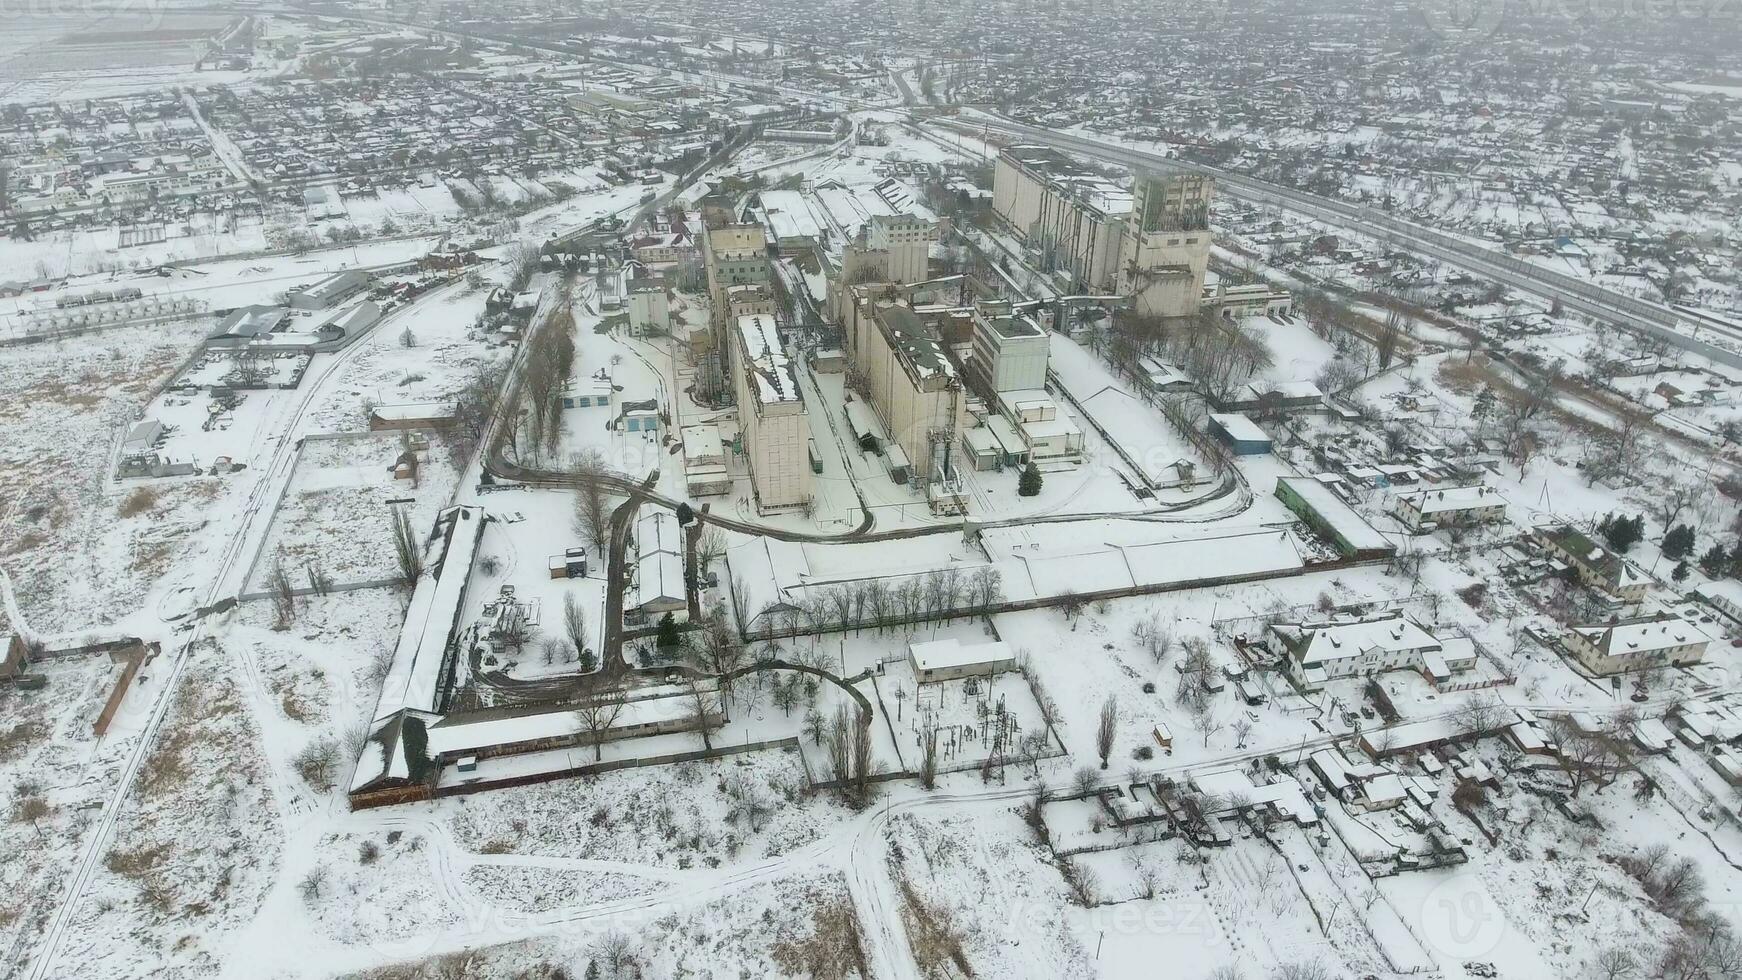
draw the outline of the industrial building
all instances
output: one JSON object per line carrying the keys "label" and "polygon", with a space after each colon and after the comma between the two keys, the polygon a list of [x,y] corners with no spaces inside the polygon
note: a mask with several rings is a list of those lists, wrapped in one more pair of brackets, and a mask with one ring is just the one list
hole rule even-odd
{"label": "industrial building", "polygon": [[1072,292],[1114,292],[1132,299],[1133,308],[1143,314],[1163,316],[1193,316],[1202,307],[1211,241],[1207,209],[1214,190],[1214,179],[1202,175],[1138,175],[1129,191],[1109,177],[1083,167],[1059,151],[1047,147],[1022,145],[1003,149],[994,171],[993,210],[1038,253],[1042,268],[1063,280],[1061,287]]}
{"label": "industrial building", "polygon": [[964,644],[953,638],[909,644],[909,661],[917,681],[923,683],[944,681],[972,676],[987,676],[1017,670],[1016,659],[1010,647],[1002,641],[973,644]]}
{"label": "industrial building", "polygon": [[982,388],[999,417],[1018,437],[1020,450],[1004,437],[1004,428],[988,418],[985,433],[977,437],[976,456],[996,443],[1002,447],[1004,463],[1066,459],[1083,453],[1084,433],[1064,414],[1046,388],[1050,355],[1050,336],[1030,315],[1015,311],[1008,302],[980,302],[974,308],[971,340],[974,366]]}
{"label": "industrial building", "polygon": [[1347,503],[1317,479],[1282,477],[1275,482],[1275,497],[1317,533],[1334,544],[1344,559],[1361,560],[1387,557],[1396,553],[1396,547]]}
{"label": "industrial building", "polygon": [[966,396],[956,368],[947,356],[937,331],[905,304],[878,299],[875,288],[855,290],[854,301],[846,309],[845,335],[848,360],[860,379],[888,444],[882,449],[899,477],[900,471],[923,486],[934,513],[960,513],[966,502],[953,461],[957,437],[966,420]]}
{"label": "industrial building", "polygon": [[631,332],[637,336],[662,335],[670,333],[671,319],[669,297],[666,280],[659,276],[640,276],[627,282],[629,322]]}
{"label": "industrial building", "polygon": [[635,559],[629,593],[625,601],[625,609],[644,618],[655,619],[669,613],[680,622],[686,619],[688,606],[685,569],[685,546],[681,529],[674,514],[662,509],[653,509],[637,519],[634,535]]}
{"label": "industrial building", "polygon": [[370,279],[367,274],[359,271],[348,271],[335,274],[307,287],[293,290],[287,294],[286,304],[293,309],[311,311],[328,309],[368,289]]}
{"label": "industrial building", "polygon": [[808,450],[810,434],[805,407],[791,359],[781,346],[774,319],[763,314],[738,317],[731,338],[734,348],[729,369],[737,398],[743,450],[751,468],[753,493],[759,510],[768,511],[806,506],[811,498],[811,472]]}
{"label": "industrial building", "polygon": [[1207,418],[1207,430],[1237,456],[1265,455],[1272,451],[1272,441],[1267,433],[1245,416],[1237,413],[1215,413]]}

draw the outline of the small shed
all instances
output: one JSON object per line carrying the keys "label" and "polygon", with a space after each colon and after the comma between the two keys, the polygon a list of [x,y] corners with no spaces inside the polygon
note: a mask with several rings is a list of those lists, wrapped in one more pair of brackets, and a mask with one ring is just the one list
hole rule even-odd
{"label": "small shed", "polygon": [[974,676],[986,676],[1014,670],[1016,666],[1014,655],[1008,645],[1001,641],[965,645],[953,638],[909,644],[909,659],[916,679],[920,682],[935,682]]}
{"label": "small shed", "polygon": [[1272,440],[1263,430],[1244,415],[1237,413],[1218,413],[1209,415],[1208,428],[1210,433],[1229,448],[1236,456],[1264,455],[1272,452]]}

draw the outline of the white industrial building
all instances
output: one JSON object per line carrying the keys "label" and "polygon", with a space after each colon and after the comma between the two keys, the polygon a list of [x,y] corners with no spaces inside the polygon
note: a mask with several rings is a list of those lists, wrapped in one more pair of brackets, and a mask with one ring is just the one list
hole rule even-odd
{"label": "white industrial building", "polygon": [[1001,641],[976,644],[964,644],[953,638],[909,644],[909,660],[916,679],[921,683],[945,681],[971,676],[987,676],[1018,669],[1015,657],[1009,646]]}
{"label": "white industrial building", "polygon": [[627,283],[629,324],[632,333],[637,336],[662,335],[669,333],[671,328],[671,318],[669,296],[665,279],[657,276],[643,276],[631,280]]}
{"label": "white industrial building", "polygon": [[1164,316],[1196,316],[1202,305],[1211,242],[1207,209],[1214,190],[1214,179],[1197,175],[1139,175],[1130,189],[1102,174],[1087,169],[1057,150],[1043,146],[1019,145],[1005,148],[996,160],[992,209],[1039,254],[1042,267],[1067,280],[1066,288],[1091,291],[1114,291],[1133,298],[1133,307],[1141,313]]}
{"label": "white industrial building", "polygon": [[680,431],[685,470],[686,490],[689,496],[696,497],[728,493],[732,488],[732,481],[728,471],[725,447],[718,427],[712,424],[699,424],[684,427]]}
{"label": "white industrial building", "polygon": [[812,472],[809,463],[810,432],[804,403],[790,357],[781,346],[774,318],[761,314],[738,317],[731,338],[733,349],[731,375],[736,392],[743,449],[751,468],[752,486],[758,508],[765,511],[805,506],[810,501]]}
{"label": "white industrial building", "polygon": [[286,303],[293,309],[309,311],[328,309],[368,289],[370,280],[368,275],[360,271],[347,271],[332,275],[307,287],[292,290],[287,294]]}
{"label": "white industrial building", "polygon": [[683,532],[674,514],[661,508],[642,515],[637,521],[634,535],[635,561],[631,586],[626,602],[627,608],[644,616],[656,619],[669,612],[680,622],[687,618],[687,600]]}
{"label": "white industrial building", "polygon": [[996,443],[1004,453],[1007,462],[1014,456],[1041,461],[1072,457],[1083,452],[1084,434],[1063,412],[1046,389],[1051,337],[1031,316],[1015,312],[1007,302],[981,302],[974,309],[972,341],[973,365],[984,388],[993,396],[998,414],[1019,439],[1022,447],[1015,452],[999,426],[986,424],[970,444],[977,457]]}

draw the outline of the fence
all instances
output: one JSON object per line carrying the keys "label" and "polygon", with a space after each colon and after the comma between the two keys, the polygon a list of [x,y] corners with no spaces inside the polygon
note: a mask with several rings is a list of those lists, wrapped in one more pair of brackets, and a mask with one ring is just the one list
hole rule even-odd
{"label": "fence", "polygon": [[870,619],[837,622],[808,620],[783,627],[741,632],[745,643],[837,632],[889,629],[930,622],[942,622],[1067,605],[1083,606],[1107,600],[1281,579],[1311,573],[1337,571],[1382,564],[1389,558],[1351,559],[1344,558],[1299,567],[1161,583],[1142,584],[1098,591],[1065,594],[944,609],[931,609]]}
{"label": "fence", "polygon": [[144,646],[136,645],[131,649],[124,652],[110,652],[111,659],[124,663],[123,669],[93,725],[94,734],[99,738],[105,735],[131,684],[146,658],[147,651]]}
{"label": "fence", "polygon": [[800,751],[798,737],[788,737],[781,739],[760,741],[731,746],[631,759],[615,760],[490,780],[481,780],[436,788],[429,794],[436,798],[465,795],[486,790],[532,785],[564,779],[624,770],[670,765],[684,762],[709,760],[775,749]]}

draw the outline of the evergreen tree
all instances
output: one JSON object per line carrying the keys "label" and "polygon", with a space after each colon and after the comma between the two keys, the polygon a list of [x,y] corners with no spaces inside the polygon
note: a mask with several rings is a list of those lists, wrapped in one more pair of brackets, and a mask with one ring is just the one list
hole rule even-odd
{"label": "evergreen tree", "polygon": [[1722,574],[1728,559],[1728,553],[1722,544],[1715,544],[1698,559],[1701,569],[1707,576],[1716,577]]}
{"label": "evergreen tree", "polygon": [[680,639],[678,628],[672,613],[668,612],[658,621],[656,643],[659,647],[668,649],[679,645]]}
{"label": "evergreen tree", "polygon": [[1679,583],[1685,581],[1689,574],[1690,568],[1686,560],[1677,563],[1672,570],[1671,577],[1673,581]]}
{"label": "evergreen tree", "polygon": [[1032,460],[1024,468],[1019,478],[1018,491],[1019,495],[1027,497],[1037,496],[1041,491],[1043,483],[1042,475]]}
{"label": "evergreen tree", "polygon": [[1609,515],[1598,526],[1598,530],[1615,552],[1624,554],[1643,537],[1643,517],[1626,518]]}
{"label": "evergreen tree", "polygon": [[1484,385],[1474,398],[1471,414],[1472,419],[1480,426],[1488,420],[1493,414],[1495,406],[1495,394],[1491,387]]}
{"label": "evergreen tree", "polygon": [[1694,530],[1688,525],[1682,524],[1676,526],[1667,533],[1662,543],[1663,554],[1668,558],[1681,559],[1692,553],[1695,542]]}

